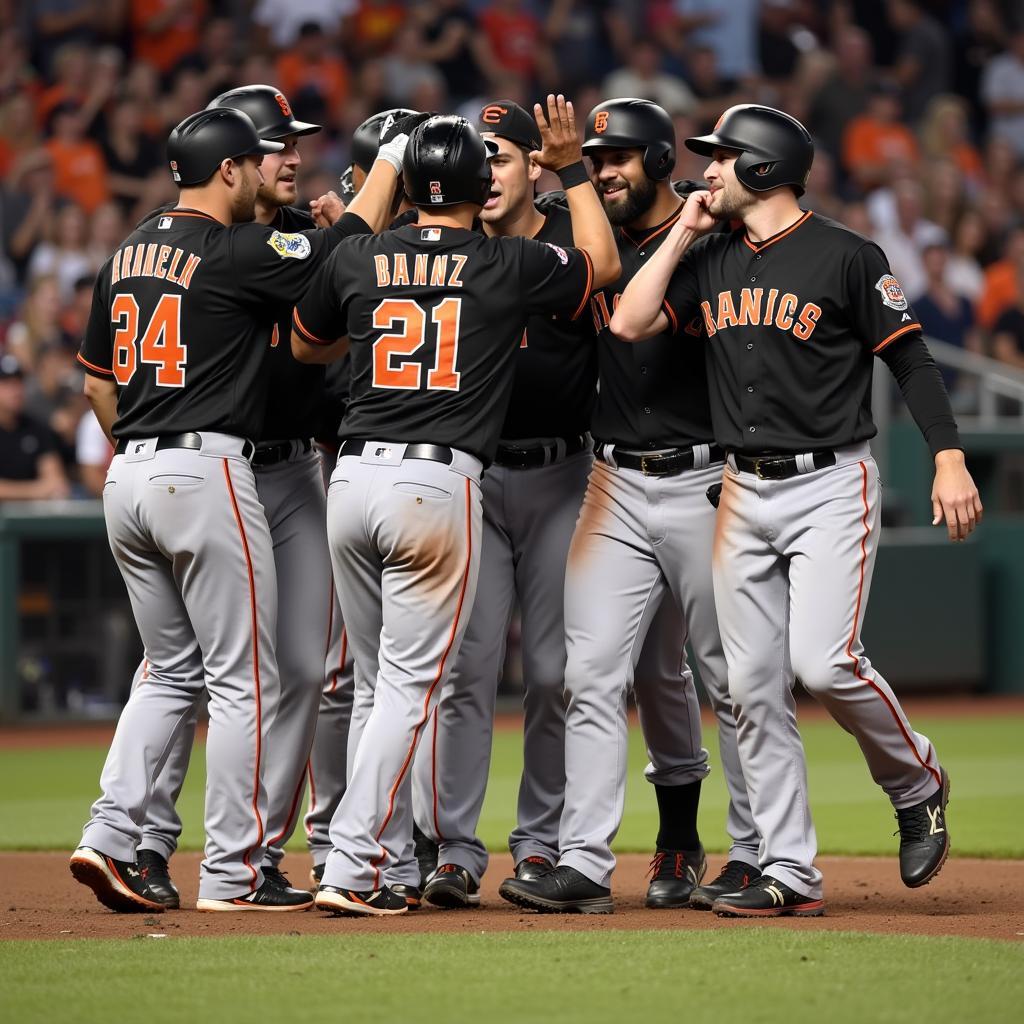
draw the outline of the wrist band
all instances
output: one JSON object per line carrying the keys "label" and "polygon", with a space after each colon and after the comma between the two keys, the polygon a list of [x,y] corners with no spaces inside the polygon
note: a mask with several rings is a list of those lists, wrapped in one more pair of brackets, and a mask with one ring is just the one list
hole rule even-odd
{"label": "wrist band", "polygon": [[582,160],[560,169],[556,172],[563,188],[567,190],[581,184],[588,183],[590,179],[585,166]]}

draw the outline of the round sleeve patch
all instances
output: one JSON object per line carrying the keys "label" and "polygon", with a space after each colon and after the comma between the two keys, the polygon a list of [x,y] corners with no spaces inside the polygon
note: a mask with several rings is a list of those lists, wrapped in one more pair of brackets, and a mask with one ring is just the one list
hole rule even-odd
{"label": "round sleeve patch", "polygon": [[284,233],[274,230],[267,240],[267,244],[276,251],[281,258],[305,259],[311,254],[311,244],[309,238],[301,233]]}
{"label": "round sleeve patch", "polygon": [[901,286],[897,279],[891,274],[886,274],[881,277],[875,285],[881,296],[882,301],[885,306],[898,311],[905,311],[908,307],[908,303]]}
{"label": "round sleeve patch", "polygon": [[560,246],[550,243],[545,242],[545,244],[557,254],[562,264],[567,265],[569,260],[567,252]]}

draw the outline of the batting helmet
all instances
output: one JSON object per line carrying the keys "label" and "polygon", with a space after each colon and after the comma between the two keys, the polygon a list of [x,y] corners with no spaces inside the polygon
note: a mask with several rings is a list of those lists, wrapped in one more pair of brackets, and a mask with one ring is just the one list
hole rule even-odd
{"label": "batting helmet", "polygon": [[256,127],[258,134],[265,139],[278,139],[291,135],[306,135],[320,132],[323,126],[295,120],[289,103],[284,94],[272,86],[257,84],[233,89],[219,95],[209,103],[207,109],[230,107],[241,110],[248,115]]}
{"label": "batting helmet", "polygon": [[793,186],[799,196],[804,193],[814,154],[813,142],[807,129],[796,119],[778,109],[752,104],[742,104],[731,107],[723,113],[711,134],[687,139],[685,144],[691,151],[710,157],[716,147],[741,151],[734,168],[738,179],[749,190],[761,192],[785,185]]}
{"label": "batting helmet", "polygon": [[225,159],[237,160],[247,155],[278,152],[285,147],[279,142],[261,140],[251,119],[242,111],[232,108],[199,111],[186,118],[171,131],[167,141],[167,156],[173,180],[181,187],[200,185],[208,180]]}
{"label": "batting helmet", "polygon": [[424,207],[444,207],[466,202],[482,206],[488,195],[492,179],[488,159],[497,152],[497,145],[483,139],[467,119],[454,115],[432,116],[412,132],[403,158],[403,174],[407,196],[414,205]]}
{"label": "batting helmet", "polygon": [[394,108],[374,114],[362,122],[354,131],[351,143],[351,151],[352,163],[368,174],[376,158],[379,149],[381,136],[389,125],[400,118],[418,113],[408,108]]}
{"label": "batting helmet", "polygon": [[675,165],[675,132],[671,118],[663,108],[651,101],[635,98],[621,98],[607,101],[596,106],[587,117],[583,151],[588,152],[601,148],[639,148],[643,150],[642,160],[644,171],[651,180],[662,181],[670,175]]}

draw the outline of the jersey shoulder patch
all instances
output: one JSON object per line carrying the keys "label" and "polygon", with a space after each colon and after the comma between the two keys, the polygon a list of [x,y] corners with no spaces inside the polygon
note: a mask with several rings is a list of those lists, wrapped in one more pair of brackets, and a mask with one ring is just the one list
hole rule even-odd
{"label": "jersey shoulder patch", "polygon": [[555,252],[563,265],[567,265],[569,261],[568,253],[561,246],[548,242],[542,243],[546,245]]}
{"label": "jersey shoulder patch", "polygon": [[311,244],[308,237],[300,233],[285,233],[274,230],[267,240],[267,244],[278,253],[281,258],[305,259],[311,254]]}
{"label": "jersey shoulder patch", "polygon": [[875,287],[879,292],[884,305],[896,311],[905,311],[908,307],[908,303],[901,286],[896,277],[891,274],[885,274],[876,282]]}

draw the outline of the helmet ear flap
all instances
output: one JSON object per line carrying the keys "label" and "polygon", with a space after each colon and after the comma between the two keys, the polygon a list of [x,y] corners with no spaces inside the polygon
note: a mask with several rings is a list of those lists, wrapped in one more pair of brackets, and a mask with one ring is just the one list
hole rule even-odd
{"label": "helmet ear flap", "polygon": [[645,149],[643,159],[644,170],[647,177],[655,181],[660,181],[670,176],[675,165],[676,157],[674,146],[663,141],[649,143]]}

